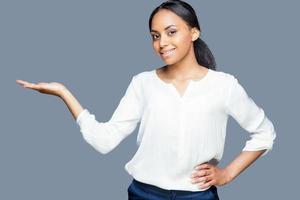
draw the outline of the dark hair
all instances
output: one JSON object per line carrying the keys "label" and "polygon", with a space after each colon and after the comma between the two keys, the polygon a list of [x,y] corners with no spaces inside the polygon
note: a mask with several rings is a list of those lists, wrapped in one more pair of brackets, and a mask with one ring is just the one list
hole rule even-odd
{"label": "dark hair", "polygon": [[[171,11],[183,19],[191,28],[195,27],[200,31],[201,31],[200,26],[198,22],[197,16],[193,8],[187,3],[183,1],[179,0],[169,0],[164,2],[153,10],[150,16],[149,21],[149,29],[151,32],[151,25],[153,16],[161,9],[166,9]],[[215,70],[216,70],[216,65],[214,57],[212,53],[204,41],[199,37],[197,40],[195,40],[193,44],[194,48],[195,56],[198,63],[198,64],[210,69]]]}

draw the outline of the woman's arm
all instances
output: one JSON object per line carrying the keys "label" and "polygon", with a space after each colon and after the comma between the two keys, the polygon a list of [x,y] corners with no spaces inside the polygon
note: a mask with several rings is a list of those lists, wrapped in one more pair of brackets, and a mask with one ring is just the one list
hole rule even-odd
{"label": "woman's arm", "polygon": [[67,106],[69,110],[72,114],[74,119],[76,120],[80,113],[84,110],[80,103],[78,101],[73,95],[66,87],[59,92],[59,97],[64,101]]}
{"label": "woman's arm", "polygon": [[235,178],[242,172],[247,168],[264,153],[267,150],[261,150],[257,151],[242,151],[231,163],[226,166],[227,176],[229,181],[231,181]]}
{"label": "woman's arm", "polygon": [[25,88],[35,90],[41,93],[57,96],[61,98],[66,104],[68,108],[72,114],[75,120],[76,118],[77,120],[78,115],[84,110],[78,101],[66,87],[62,83],[54,82],[48,83],[42,82],[36,83],[32,83],[22,80],[16,80],[16,82]]}
{"label": "woman's arm", "polygon": [[199,188],[203,189],[208,187],[211,185],[216,185],[221,186],[226,184],[232,181],[241,173],[247,168],[265,152],[267,150],[263,149],[265,150],[251,151],[243,151],[228,165],[224,168],[220,168],[211,164],[207,163],[201,164],[196,166],[195,168],[196,172],[192,173],[191,180],[193,184],[198,184],[199,182]]}
{"label": "woman's arm", "polygon": [[250,133],[250,139],[246,143],[241,153],[226,167],[221,169],[208,163],[200,164],[197,172],[193,173],[192,179],[196,181],[192,183],[202,182],[199,187],[205,188],[211,185],[223,185],[230,182],[236,177],[260,156],[264,156],[272,149],[276,134],[273,124],[268,118],[262,108],[257,105],[251,97],[247,94],[245,90],[235,77],[233,75],[231,83],[225,103],[225,109],[227,114],[232,116],[239,124],[243,128]]}
{"label": "woman's arm", "polygon": [[85,140],[92,146],[102,154],[106,154],[112,150],[126,137],[133,132],[141,118],[143,105],[142,106],[141,96],[139,93],[138,84],[133,76],[132,79],[125,93],[121,99],[110,120],[105,122],[100,122],[96,120],[95,115],[90,113],[87,109],[83,109],[81,105],[68,89],[63,84],[55,82],[47,83],[40,82],[36,84],[21,80],[16,80],[16,82],[26,88],[37,90],[42,93],[54,95],[60,97],[65,103],[75,119]]}

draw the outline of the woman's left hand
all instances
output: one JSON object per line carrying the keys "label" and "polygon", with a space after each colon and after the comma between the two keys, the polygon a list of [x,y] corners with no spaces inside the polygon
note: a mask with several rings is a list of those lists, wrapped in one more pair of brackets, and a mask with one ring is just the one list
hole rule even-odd
{"label": "woman's left hand", "polygon": [[198,185],[200,189],[206,188],[212,185],[220,185],[218,186],[224,185],[230,182],[231,180],[227,169],[225,168],[218,168],[218,167],[208,163],[204,163],[204,164],[197,165],[195,168],[196,172],[193,172],[191,176],[191,182],[194,184],[198,184],[199,182],[199,185]]}

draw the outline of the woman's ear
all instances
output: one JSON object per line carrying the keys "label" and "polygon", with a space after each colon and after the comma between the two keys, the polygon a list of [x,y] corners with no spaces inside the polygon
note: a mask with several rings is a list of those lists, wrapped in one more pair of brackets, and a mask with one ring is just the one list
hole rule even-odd
{"label": "woman's ear", "polygon": [[192,31],[192,41],[193,41],[197,40],[200,36],[200,31],[195,27],[193,27],[191,31]]}

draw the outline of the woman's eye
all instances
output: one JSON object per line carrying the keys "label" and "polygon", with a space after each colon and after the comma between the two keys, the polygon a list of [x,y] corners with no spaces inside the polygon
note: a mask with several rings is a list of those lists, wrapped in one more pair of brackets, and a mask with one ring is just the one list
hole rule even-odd
{"label": "woman's eye", "polygon": [[152,35],[152,37],[154,40],[158,38],[158,35]]}
{"label": "woman's eye", "polygon": [[169,32],[171,36],[172,35],[176,33],[177,32],[174,30]]}
{"label": "woman's eye", "polygon": [[[159,39],[159,35],[157,35],[153,34],[152,37],[153,40],[155,40]],[[175,30],[173,30],[169,32],[168,35],[172,35],[171,36],[175,34],[177,31]]]}

